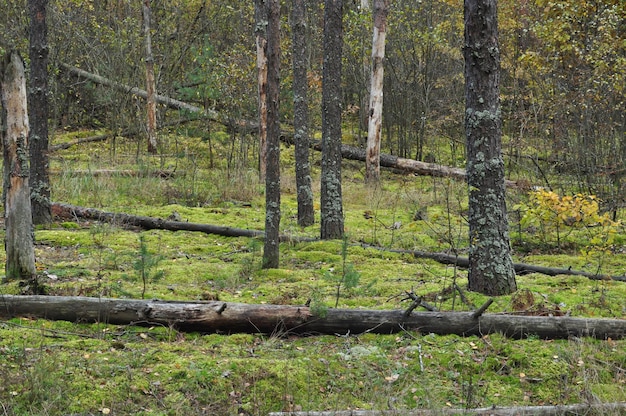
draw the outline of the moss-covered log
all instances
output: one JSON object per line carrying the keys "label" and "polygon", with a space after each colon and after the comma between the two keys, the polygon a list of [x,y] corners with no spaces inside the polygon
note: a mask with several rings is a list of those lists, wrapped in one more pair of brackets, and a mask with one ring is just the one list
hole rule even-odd
{"label": "moss-covered log", "polygon": [[190,302],[77,297],[33,296],[7,296],[0,297],[0,316],[5,317],[25,316],[74,322],[104,322],[113,324],[166,325],[185,331],[233,333],[269,333],[328,334],[393,333],[408,330],[439,334],[455,334],[464,336],[500,333],[513,338],[536,336],[547,339],[558,339],[587,336],[602,339],[620,339],[626,337],[626,320],[558,317],[523,316],[500,314],[485,314],[475,317],[474,312],[414,312],[407,316],[403,310],[328,309],[321,314],[306,306],[266,305],[235,303],[218,301]]}

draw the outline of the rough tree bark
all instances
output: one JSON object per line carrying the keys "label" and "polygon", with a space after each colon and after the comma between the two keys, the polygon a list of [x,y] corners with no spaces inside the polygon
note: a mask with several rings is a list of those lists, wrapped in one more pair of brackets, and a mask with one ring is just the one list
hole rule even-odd
{"label": "rough tree bark", "polygon": [[297,195],[298,225],[307,226],[314,224],[314,213],[313,196],[311,184],[309,152],[310,143],[309,130],[308,88],[307,69],[307,59],[308,51],[306,37],[306,0],[293,0],[291,17],[292,31],[293,88],[294,122],[295,162],[295,167]]}
{"label": "rough tree bark", "polygon": [[48,0],[29,0],[28,5],[30,17],[29,45],[30,65],[29,114],[30,128],[29,137],[30,169],[30,176],[29,181],[31,192],[31,204],[33,224],[46,224],[51,222],[49,165],[48,154],[48,68],[48,58],[47,25],[46,20]]}
{"label": "rough tree bark", "polygon": [[1,124],[4,164],[4,175],[3,192],[5,224],[6,235],[5,240],[6,258],[5,269],[7,279],[18,279],[35,280],[36,276],[33,229],[29,182],[29,149],[28,145],[29,125],[27,109],[27,95],[23,61],[17,52],[10,52],[4,57],[0,69],[1,84],[2,118]]}
{"label": "rough tree bark", "polygon": [[501,150],[501,137],[502,133],[499,94],[499,82],[500,60],[498,41],[497,16],[497,0],[465,0],[464,12],[465,18],[465,42],[464,46],[465,68],[465,89],[466,101],[465,124],[467,143],[467,177],[469,189],[469,238],[470,244],[468,277],[470,290],[489,295],[503,295],[516,291],[515,273],[510,252],[505,196],[504,165]]}
{"label": "rough tree bark", "polygon": [[344,233],[344,227],[341,174],[341,131],[341,113],[342,91],[341,86],[342,66],[343,30],[343,0],[325,0],[324,7],[324,36],[322,102],[322,151],[321,174],[321,239],[333,239],[342,238]]}
{"label": "rough tree bark", "polygon": [[378,183],[380,179],[380,150],[382,126],[383,102],[383,87],[384,69],[383,65],[385,50],[385,45],[387,18],[389,4],[389,0],[374,0],[374,22],[372,52],[371,82],[370,93],[368,130],[366,156],[366,165],[365,180],[369,183]]}
{"label": "rough tree bark", "polygon": [[280,75],[279,71],[280,57],[280,5],[279,0],[266,0],[268,14],[267,37],[267,128],[265,181],[266,185],[266,210],[265,233],[263,260],[263,268],[279,268],[279,231],[281,215],[280,206],[281,199],[280,190],[280,134],[279,111],[279,92]]}
{"label": "rough tree bark", "polygon": [[157,153],[157,131],[156,108],[156,83],[154,71],[154,59],[152,51],[151,38],[151,11],[150,0],[144,0],[142,5],[143,19],[143,31],[145,50],[145,58],[146,90],[147,94],[146,101],[146,129],[148,141],[148,152],[153,154]]}
{"label": "rough tree bark", "polygon": [[592,319],[565,317],[549,317],[496,314],[475,314],[471,312],[413,312],[408,315],[402,310],[329,309],[321,316],[304,306],[249,304],[216,301],[192,302],[77,297],[35,296],[16,296],[4,295],[0,300],[0,317],[27,316],[76,322],[104,322],[115,324],[165,325],[188,331],[236,333],[240,332],[261,333],[291,332],[301,334],[358,334],[367,332],[387,334],[410,330],[416,330],[423,333],[454,334],[465,336],[499,333],[512,338],[524,338],[530,336],[548,339],[588,336],[600,339],[620,339],[626,337],[626,320],[612,319]]}
{"label": "rough tree bark", "polygon": [[261,181],[265,180],[266,170],[267,144],[267,84],[268,78],[267,43],[268,17],[268,9],[267,0],[255,0],[255,32],[257,57],[256,61],[257,69],[258,97],[258,102],[259,120],[258,124],[259,144],[259,176]]}

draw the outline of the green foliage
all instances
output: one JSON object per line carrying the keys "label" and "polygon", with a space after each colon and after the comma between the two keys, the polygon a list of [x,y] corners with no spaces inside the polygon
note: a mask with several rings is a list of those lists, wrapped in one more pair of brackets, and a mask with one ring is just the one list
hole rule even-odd
{"label": "green foliage", "polygon": [[[142,284],[141,298],[144,299],[147,285],[150,283],[155,283],[164,277],[164,271],[157,268],[163,259],[163,255],[155,254],[148,249],[148,247],[145,236],[143,234],[139,234],[139,250],[136,255],[136,259],[132,262],[132,267],[135,272],[134,277],[140,280]],[[127,274],[125,277],[130,278]]]}
{"label": "green foliage", "polygon": [[345,234],[344,234],[341,247],[341,269],[336,271],[334,267],[324,272],[324,277],[325,279],[335,284],[336,288],[335,299],[335,308],[339,307],[338,306],[342,288],[348,290],[353,289],[358,286],[361,276],[352,263],[347,262],[349,243],[349,237]]}
{"label": "green foliage", "polygon": [[512,208],[523,213],[519,224],[525,228],[534,227],[540,231],[539,235],[544,244],[551,244],[550,239],[554,236],[558,249],[566,242],[578,243],[582,240],[585,247],[584,251],[588,254],[598,251],[606,252],[612,245],[616,234],[622,225],[619,221],[613,221],[609,218],[608,213],[601,213],[597,198],[592,195],[577,194],[570,196],[561,196],[554,192],[543,189],[530,191],[528,204],[521,203]]}

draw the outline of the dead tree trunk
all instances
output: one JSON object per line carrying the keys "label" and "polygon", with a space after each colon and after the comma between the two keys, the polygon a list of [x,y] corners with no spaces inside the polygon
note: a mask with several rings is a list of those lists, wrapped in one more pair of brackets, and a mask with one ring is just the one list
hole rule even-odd
{"label": "dead tree trunk", "polygon": [[143,29],[145,48],[145,53],[146,91],[147,95],[146,100],[146,112],[147,116],[146,123],[146,127],[148,142],[148,152],[154,155],[157,151],[157,131],[156,108],[156,83],[154,71],[154,60],[152,52],[151,35],[151,13],[150,0],[144,0],[142,5],[143,17]]}
{"label": "dead tree trunk", "polygon": [[36,276],[34,245],[29,182],[29,148],[28,143],[29,127],[27,109],[27,98],[24,65],[21,57],[15,52],[11,52],[5,57],[0,71],[1,83],[2,117],[2,137],[4,161],[4,179],[3,198],[4,202],[6,235],[5,239],[6,259],[5,270],[7,279],[21,279],[34,280]]}
{"label": "dead tree trunk", "polygon": [[254,4],[255,8],[255,23],[256,47],[257,57],[256,61],[257,71],[258,95],[259,126],[258,130],[259,138],[259,177],[261,181],[265,181],[266,169],[267,145],[267,93],[268,71],[267,42],[268,20],[268,7],[267,0],[255,0]]}
{"label": "dead tree trunk", "polygon": [[166,325],[185,331],[237,333],[268,333],[287,332],[301,334],[357,334],[369,332],[386,334],[409,330],[439,334],[454,334],[465,336],[500,333],[513,338],[524,338],[532,335],[547,339],[559,339],[586,336],[601,339],[620,339],[626,337],[626,320],[612,319],[593,319],[562,317],[521,316],[500,314],[488,314],[475,317],[474,312],[414,312],[407,316],[403,310],[328,309],[323,316],[317,315],[306,306],[247,304],[216,301],[198,302],[187,302],[78,297],[32,296],[15,296],[5,295],[0,300],[0,317],[26,316],[74,322],[105,322],[113,324]]}
{"label": "dead tree trunk", "polygon": [[383,63],[384,59],[387,17],[389,5],[389,0],[374,0],[374,22],[372,52],[371,87],[369,109],[368,115],[369,119],[368,126],[366,168],[365,178],[367,182],[378,183],[380,178],[380,151],[382,124],[383,104],[383,82],[384,70]]}

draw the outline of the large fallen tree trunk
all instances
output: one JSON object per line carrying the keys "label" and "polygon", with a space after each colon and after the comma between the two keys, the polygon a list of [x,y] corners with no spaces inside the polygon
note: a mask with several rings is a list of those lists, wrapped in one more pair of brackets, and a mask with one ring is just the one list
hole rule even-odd
{"label": "large fallen tree trunk", "polygon": [[[95,209],[60,203],[52,203],[52,211],[55,216],[67,219],[75,219],[80,218],[129,225],[147,229],[161,229],[173,231],[195,231],[231,237],[264,237],[263,231],[177,221],[172,221],[159,218],[107,212]],[[579,275],[594,280],[612,280],[626,282],[626,276],[616,276],[600,275],[578,270],[546,267],[522,263],[514,263],[517,274],[538,273],[552,276],[561,275]],[[467,257],[460,257],[447,254],[408,250],[385,248],[365,244],[361,244],[362,247],[391,252],[412,255],[417,258],[428,258],[443,264],[455,265],[461,268],[467,268],[469,263]],[[314,238],[280,235],[280,241],[287,242],[303,242],[318,241]]]}
{"label": "large fallen tree trunk", "polygon": [[412,409],[399,409],[378,411],[374,410],[317,411],[279,412],[272,412],[267,416],[430,416],[453,415],[473,415],[496,416],[563,416],[613,414],[626,411],[626,403],[622,402],[616,403],[588,403],[568,405],[536,406],[496,407],[470,409],[452,409],[446,408],[434,410]]}
{"label": "large fallen tree trunk", "polygon": [[414,312],[408,315],[402,310],[329,309],[319,315],[307,306],[266,305],[223,302],[219,301],[193,302],[77,297],[33,296],[15,296],[5,295],[0,298],[0,316],[5,317],[25,316],[74,322],[104,322],[114,324],[165,325],[186,331],[234,333],[242,332],[251,333],[342,334],[357,334],[369,332],[386,334],[407,330],[416,330],[423,333],[454,334],[464,336],[500,333],[513,338],[524,338],[532,335],[547,339],[560,339],[586,336],[601,339],[620,339],[626,337],[626,320],[561,317],[524,316],[500,314],[488,314],[476,316],[474,312]]}
{"label": "large fallen tree trunk", "polygon": [[[111,80],[107,78],[64,63],[60,63],[61,68],[73,75],[90,81],[102,85],[124,92],[138,96],[146,100],[148,96],[147,91],[139,88],[130,86]],[[167,107],[175,109],[187,111],[191,113],[198,114],[213,120],[221,122],[219,115],[215,111],[208,110],[165,96],[157,94],[155,98],[158,103]]]}
{"label": "large fallen tree trunk", "polygon": [[[461,180],[466,180],[466,173],[465,169],[424,162],[411,159],[402,158],[397,156],[386,154],[380,154],[380,166],[404,171],[426,176],[445,177],[450,177]],[[365,162],[366,158],[366,150],[344,144],[341,148],[342,157],[346,159],[361,161]],[[516,188],[522,185],[516,181],[506,180],[505,181],[507,187]],[[321,152],[321,143],[312,144],[313,149]]]}
{"label": "large fallen tree trunk", "polygon": [[[466,176],[465,169],[424,162],[386,154],[380,154],[380,166],[428,176],[449,177],[465,180]],[[156,102],[170,108],[182,110],[205,117],[213,121],[218,122],[228,127],[243,131],[254,132],[259,128],[257,123],[242,120],[234,121],[225,119],[216,112],[198,107],[166,96],[156,94]],[[134,94],[147,100],[147,91],[141,89],[116,82],[101,76],[61,62],[61,67],[72,75],[125,92]],[[346,145],[341,146],[342,158],[366,162],[366,150]],[[518,187],[521,185],[516,181],[506,180],[506,187]],[[312,148],[321,152],[321,143],[313,143]],[[289,142],[289,139],[284,139]]]}

